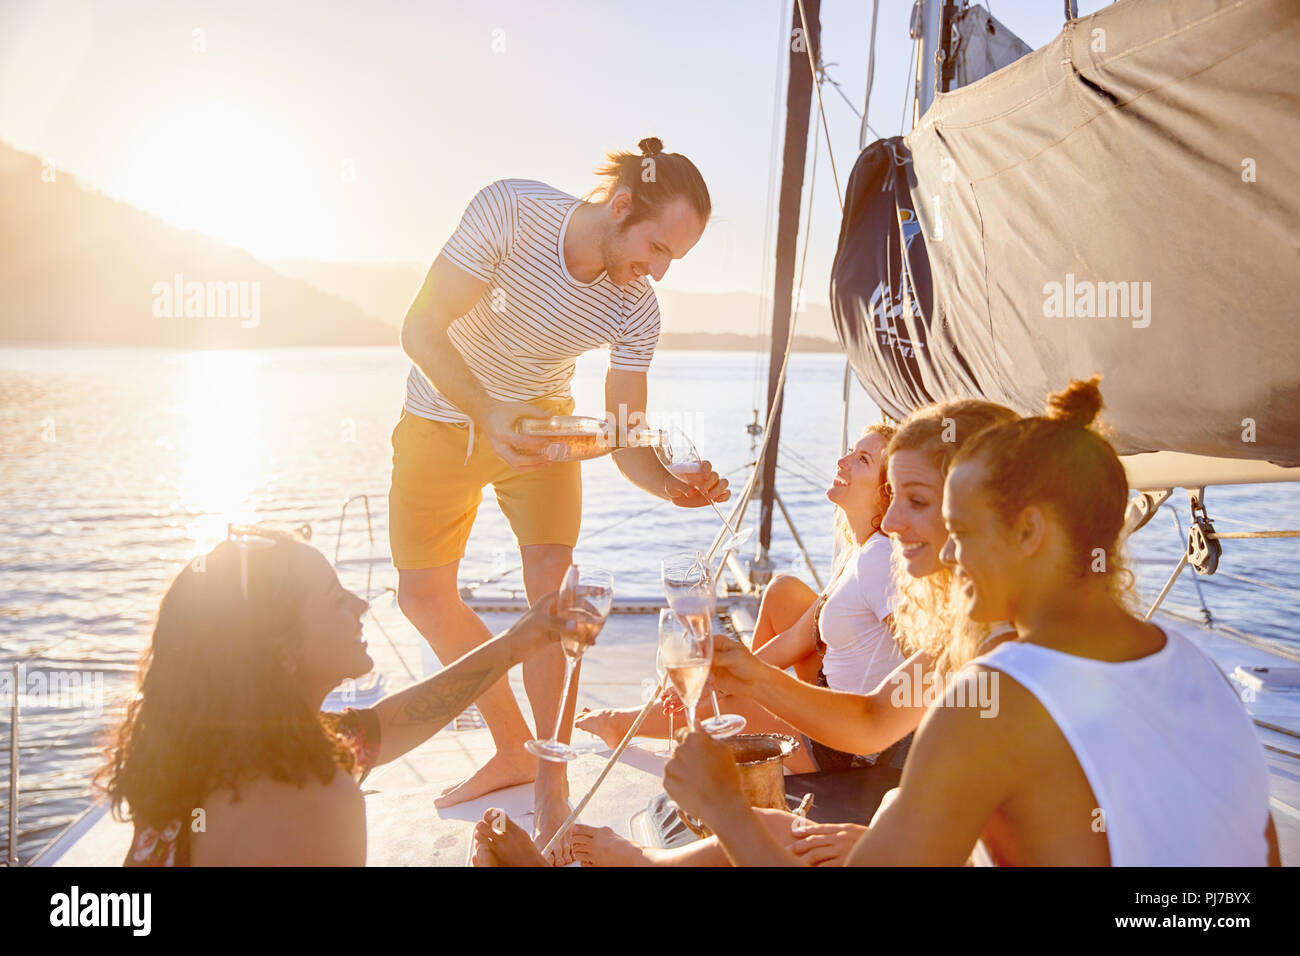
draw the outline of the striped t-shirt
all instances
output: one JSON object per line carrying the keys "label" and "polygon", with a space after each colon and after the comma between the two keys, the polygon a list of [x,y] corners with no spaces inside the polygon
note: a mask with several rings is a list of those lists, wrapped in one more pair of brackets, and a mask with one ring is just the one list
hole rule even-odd
{"label": "striped t-shirt", "polygon": [[[475,196],[440,254],[489,286],[474,308],[450,324],[449,338],[485,390],[497,401],[531,401],[569,397],[576,357],[588,351],[610,344],[612,368],[635,371],[647,370],[659,336],[660,318],[655,294],[644,277],[620,287],[603,272],[594,282],[580,283],[568,273],[562,254],[564,236],[570,219],[582,200],[537,181],[512,179],[493,182]],[[407,382],[405,408],[413,414],[433,420],[467,424],[469,417],[438,391],[417,366],[412,366]]]}

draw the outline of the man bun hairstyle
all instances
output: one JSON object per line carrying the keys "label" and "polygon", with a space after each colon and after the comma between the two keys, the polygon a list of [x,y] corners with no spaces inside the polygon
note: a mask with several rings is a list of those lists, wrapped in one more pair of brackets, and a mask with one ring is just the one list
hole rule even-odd
{"label": "man bun hairstyle", "polygon": [[1064,391],[1049,395],[1047,402],[1047,408],[1044,415],[1047,419],[1075,425],[1082,428],[1089,428],[1102,408],[1102,400],[1099,388],[1100,375],[1096,374],[1088,381],[1072,380]]}
{"label": "man bun hairstyle", "polygon": [[605,181],[587,197],[601,203],[608,201],[618,189],[626,187],[632,195],[633,210],[624,223],[624,228],[660,214],[664,208],[679,198],[684,199],[705,224],[711,216],[711,200],[704,179],[692,161],[682,154],[665,152],[662,140],[652,136],[638,141],[638,153],[623,151],[607,153],[607,162],[595,171]]}

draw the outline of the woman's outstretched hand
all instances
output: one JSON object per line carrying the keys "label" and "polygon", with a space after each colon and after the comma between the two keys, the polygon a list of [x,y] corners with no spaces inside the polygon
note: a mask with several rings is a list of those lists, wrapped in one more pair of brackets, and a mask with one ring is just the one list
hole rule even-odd
{"label": "woman's outstretched hand", "polygon": [[539,638],[546,644],[557,642],[563,639],[577,640],[584,651],[595,644],[596,637],[587,629],[578,627],[575,616],[569,613],[558,611],[557,606],[558,591],[542,596],[528,609],[518,623],[527,629],[529,633]]}

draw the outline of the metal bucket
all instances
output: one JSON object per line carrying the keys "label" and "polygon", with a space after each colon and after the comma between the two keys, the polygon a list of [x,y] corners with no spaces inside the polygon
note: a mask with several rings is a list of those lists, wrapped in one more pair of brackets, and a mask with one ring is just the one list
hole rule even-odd
{"label": "metal bucket", "polygon": [[[774,733],[758,734],[739,734],[721,741],[730,747],[740,771],[743,792],[750,805],[757,808],[789,809],[785,793],[783,760],[800,746],[800,742],[792,736]],[[702,823],[678,808],[678,815],[686,826],[699,836],[708,836],[713,833]]]}

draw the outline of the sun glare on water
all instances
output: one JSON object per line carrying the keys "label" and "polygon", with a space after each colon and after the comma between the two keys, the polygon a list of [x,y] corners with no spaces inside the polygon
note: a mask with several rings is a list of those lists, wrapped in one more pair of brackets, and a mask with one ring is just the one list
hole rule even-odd
{"label": "sun glare on water", "polygon": [[258,398],[256,368],[264,359],[256,353],[212,351],[191,353],[186,359],[185,381],[187,386],[182,409],[185,420],[181,449],[184,461],[179,488],[183,508],[196,514],[187,527],[187,534],[193,542],[193,556],[208,551],[227,536],[227,523],[256,521],[254,493],[263,480],[266,467],[265,444],[260,422],[264,411]]}

